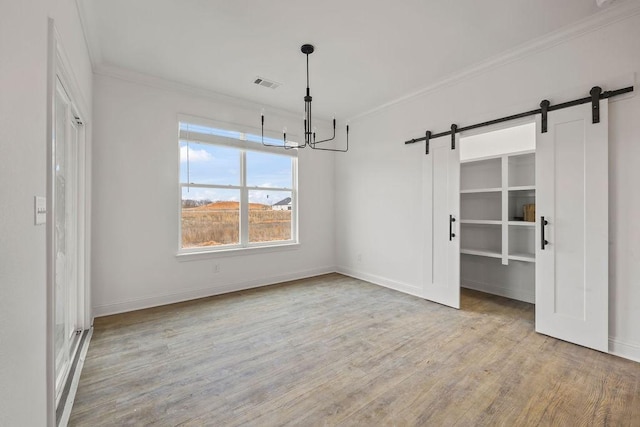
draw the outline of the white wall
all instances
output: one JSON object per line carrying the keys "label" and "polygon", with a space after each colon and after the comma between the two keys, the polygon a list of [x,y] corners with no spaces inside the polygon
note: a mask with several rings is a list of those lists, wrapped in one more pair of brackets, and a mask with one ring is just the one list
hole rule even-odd
{"label": "white wall", "polygon": [[0,426],[44,426],[47,422],[46,367],[46,263],[45,226],[34,226],[33,196],[46,194],[47,104],[47,44],[48,16],[53,18],[87,106],[91,105],[91,69],[75,5],[74,0],[3,2],[0,7],[0,197],[2,204],[0,211]]}
{"label": "white wall", "polygon": [[[352,124],[353,150],[336,160],[336,211],[337,260],[340,271],[414,294],[421,294],[424,269],[423,255],[422,192],[422,161],[424,154],[424,143],[405,146],[404,141],[424,135],[425,130],[436,132],[449,129],[452,122],[462,126],[537,108],[542,99],[549,99],[552,104],[586,96],[592,86],[599,85],[608,90],[632,84],[632,73],[640,71],[640,18],[637,8],[618,22],[546,47],[445,85],[357,120]],[[636,184],[640,181],[640,96],[636,95],[610,103],[610,333],[612,351],[640,360],[640,256],[640,228],[637,218],[640,207],[640,193]]]}
{"label": "white wall", "polygon": [[[299,150],[299,247],[282,251],[264,251],[185,261],[176,257],[178,245],[178,157],[177,120],[180,113],[230,123],[259,127],[260,106],[243,105],[214,97],[199,96],[171,88],[169,84],[132,82],[140,77],[124,79],[114,77],[110,75],[95,75],[94,129],[92,285],[94,312],[95,316],[162,304],[334,271],[334,156],[330,153]],[[298,117],[283,118],[267,111],[267,122],[273,130],[281,129],[285,121],[294,122]],[[219,264],[220,273],[214,273],[214,264]]]}

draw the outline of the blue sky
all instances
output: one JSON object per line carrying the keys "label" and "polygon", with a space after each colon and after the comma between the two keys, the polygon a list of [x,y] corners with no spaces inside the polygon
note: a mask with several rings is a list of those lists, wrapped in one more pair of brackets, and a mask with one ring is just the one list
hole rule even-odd
{"label": "blue sky", "polygon": [[[180,141],[180,183],[228,185],[240,185],[240,150],[214,145]],[[253,151],[247,151],[247,185],[251,187],[264,187],[291,188],[291,176],[292,162],[291,157]],[[189,187],[183,189],[183,199],[201,200],[206,199],[215,201],[220,200],[239,201],[239,190],[233,190]],[[287,197],[291,197],[291,192],[256,190],[250,190],[249,195],[249,201],[253,203],[273,204]],[[189,160],[189,178],[187,181],[187,156]]]}

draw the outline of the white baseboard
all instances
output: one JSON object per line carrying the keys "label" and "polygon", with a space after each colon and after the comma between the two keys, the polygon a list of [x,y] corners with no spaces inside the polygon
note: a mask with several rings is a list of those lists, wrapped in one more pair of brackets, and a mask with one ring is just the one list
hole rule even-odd
{"label": "white baseboard", "polygon": [[293,272],[281,275],[241,282],[224,284],[213,287],[189,291],[149,297],[95,306],[93,308],[93,316],[98,317],[127,312],[186,301],[201,298],[260,287],[331,273],[336,272],[335,266],[327,266],[319,268],[301,271]]}
{"label": "white baseboard", "polygon": [[609,338],[609,353],[614,355],[640,363],[640,344],[632,343],[626,343],[616,338]]}
{"label": "white baseboard", "polygon": [[417,286],[399,282],[383,277],[362,272],[343,266],[338,266],[335,272],[358,279],[362,280],[381,286],[418,297],[423,298],[422,288]]}
{"label": "white baseboard", "polygon": [[503,287],[488,284],[465,279],[461,279],[461,287],[501,296],[525,302],[535,304],[535,294],[531,292],[527,292],[526,290]]}

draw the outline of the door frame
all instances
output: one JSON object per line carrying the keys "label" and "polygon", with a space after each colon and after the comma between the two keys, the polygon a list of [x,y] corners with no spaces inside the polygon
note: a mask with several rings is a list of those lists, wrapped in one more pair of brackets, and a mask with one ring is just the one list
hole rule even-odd
{"label": "door frame", "polygon": [[88,121],[90,109],[83,96],[59,34],[56,29],[54,19],[48,18],[47,60],[46,140],[46,356],[47,425],[56,426],[55,354],[55,279],[54,226],[55,162],[53,149],[55,125],[54,110],[57,80],[59,79],[71,101],[72,110],[84,123],[78,128],[77,155],[78,192],[77,211],[78,227],[77,231],[78,291],[79,300],[78,307],[78,326],[85,330],[90,329],[93,322],[91,306],[90,265],[90,229],[91,199],[90,183],[91,169],[91,127]]}

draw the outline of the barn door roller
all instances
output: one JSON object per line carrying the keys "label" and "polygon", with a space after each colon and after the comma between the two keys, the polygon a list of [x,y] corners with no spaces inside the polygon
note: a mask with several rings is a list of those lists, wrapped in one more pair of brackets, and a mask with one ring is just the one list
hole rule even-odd
{"label": "barn door roller", "polygon": [[595,124],[600,122],[599,104],[600,96],[602,92],[602,88],[595,86],[590,91],[592,106],[592,123]]}
{"label": "barn door roller", "polygon": [[451,135],[451,149],[455,149],[455,134],[457,133],[518,119],[538,114],[541,114],[541,133],[547,133],[547,116],[549,112],[591,102],[592,106],[592,123],[596,124],[600,122],[600,115],[599,100],[606,99],[635,91],[633,86],[611,91],[607,91],[603,92],[601,87],[595,86],[590,91],[590,96],[559,104],[553,105],[547,100],[540,102],[540,108],[533,110],[501,118],[459,128],[454,124],[451,125],[451,130],[434,134],[429,131],[426,132],[425,137],[405,141],[404,144],[412,144],[417,142],[426,141],[425,154],[429,154],[429,143],[430,139]]}

